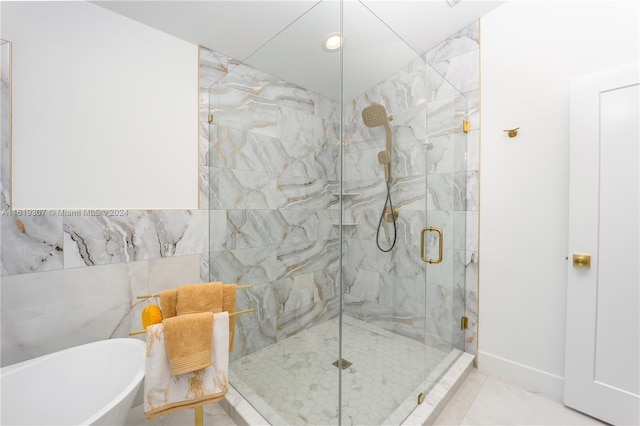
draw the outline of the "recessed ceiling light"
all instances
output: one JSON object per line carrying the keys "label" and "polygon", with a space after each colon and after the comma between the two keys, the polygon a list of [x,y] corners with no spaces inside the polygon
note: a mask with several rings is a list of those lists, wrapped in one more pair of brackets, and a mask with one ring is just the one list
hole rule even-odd
{"label": "recessed ceiling light", "polygon": [[343,40],[340,34],[336,33],[333,33],[328,35],[325,39],[323,46],[324,49],[328,51],[334,51],[338,49],[342,46],[342,42]]}

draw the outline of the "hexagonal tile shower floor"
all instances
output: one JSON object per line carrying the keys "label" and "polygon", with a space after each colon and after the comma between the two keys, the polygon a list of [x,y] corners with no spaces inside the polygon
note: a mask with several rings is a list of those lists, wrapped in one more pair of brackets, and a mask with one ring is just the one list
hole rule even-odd
{"label": "hexagonal tile shower floor", "polygon": [[[230,364],[230,383],[272,424],[283,425],[314,424],[338,424],[338,392],[340,371],[333,364],[338,356],[338,318],[335,318],[235,361]],[[416,341],[387,331],[347,316],[343,316],[343,358],[353,363],[342,371],[343,406],[342,423],[364,425],[399,424],[408,413],[399,413],[395,410],[410,397],[409,411],[416,405],[417,391],[434,370],[441,367],[448,353],[428,347]],[[416,374],[416,369],[406,367],[425,364],[424,375]]]}

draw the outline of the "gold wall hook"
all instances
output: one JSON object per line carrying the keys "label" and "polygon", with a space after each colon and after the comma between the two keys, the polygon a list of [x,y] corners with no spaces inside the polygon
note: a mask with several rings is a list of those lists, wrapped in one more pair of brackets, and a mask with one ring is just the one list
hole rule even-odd
{"label": "gold wall hook", "polygon": [[506,132],[509,137],[512,138],[516,137],[518,133],[519,127],[517,128],[507,130],[503,130],[503,132]]}

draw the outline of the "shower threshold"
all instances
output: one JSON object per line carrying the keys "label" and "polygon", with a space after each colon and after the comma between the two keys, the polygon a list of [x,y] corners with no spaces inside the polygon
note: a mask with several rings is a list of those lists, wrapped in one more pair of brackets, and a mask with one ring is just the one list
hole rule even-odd
{"label": "shower threshold", "polygon": [[[427,347],[426,378],[417,378],[414,370],[401,368],[411,362],[424,362],[425,346],[415,341],[395,334],[344,315],[343,320],[343,352],[354,364],[346,367],[343,358],[342,383],[342,425],[401,424],[419,411],[428,416],[439,409],[438,399],[444,400],[457,381],[447,377],[451,374],[468,373],[474,356],[455,350],[449,353]],[[338,319],[335,318],[235,361],[230,364],[230,389],[225,405],[231,417],[239,424],[272,424],[276,425],[313,424],[338,425],[338,371],[330,360],[337,352]],[[430,388],[425,403],[416,408],[417,396]],[[464,368],[458,366],[460,358],[467,359]],[[410,397],[399,400],[402,395]]]}

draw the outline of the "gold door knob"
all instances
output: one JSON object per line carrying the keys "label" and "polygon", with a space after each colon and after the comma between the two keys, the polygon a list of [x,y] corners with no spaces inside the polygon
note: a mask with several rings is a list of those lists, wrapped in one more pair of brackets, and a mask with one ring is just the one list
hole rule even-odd
{"label": "gold door knob", "polygon": [[576,268],[590,268],[591,255],[585,254],[574,253],[573,256],[573,266]]}

